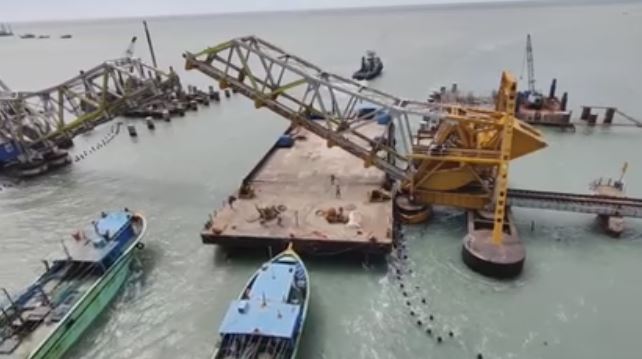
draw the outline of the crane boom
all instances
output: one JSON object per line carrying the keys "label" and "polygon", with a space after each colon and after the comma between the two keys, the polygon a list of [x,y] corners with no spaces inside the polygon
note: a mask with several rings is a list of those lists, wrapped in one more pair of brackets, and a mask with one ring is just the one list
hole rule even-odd
{"label": "crane boom", "polygon": [[[363,160],[366,167],[374,165],[392,178],[400,181],[402,191],[420,202],[478,209],[491,205],[495,210],[496,243],[501,244],[507,188],[508,161],[546,146],[539,131],[513,118],[517,86],[515,78],[507,73],[503,73],[495,109],[464,108],[457,106],[441,106],[425,102],[402,99],[378,90],[366,87],[349,79],[323,71],[318,67],[253,35],[228,41],[195,54],[185,52],[186,70],[196,69],[217,80],[222,89],[231,87],[254,101],[256,108],[265,107],[326,140],[329,146],[338,146]],[[382,140],[390,128],[382,128],[382,136],[367,136],[358,130],[370,120],[359,115],[359,104],[377,108],[390,116],[400,147]]]}
{"label": "crane boom", "polygon": [[532,43],[530,34],[527,35],[526,56],[528,76],[528,89],[531,94],[536,94],[535,83],[534,63],[533,54]]}

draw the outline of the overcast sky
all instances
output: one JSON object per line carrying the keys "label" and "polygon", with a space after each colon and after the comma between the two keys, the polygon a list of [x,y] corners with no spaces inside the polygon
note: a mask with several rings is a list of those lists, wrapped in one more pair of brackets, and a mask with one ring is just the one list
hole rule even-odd
{"label": "overcast sky", "polygon": [[215,13],[276,10],[289,10],[373,6],[407,5],[422,4],[442,4],[468,2],[486,2],[490,0],[0,0],[0,22],[46,20],[54,19],[59,20],[68,19],[118,17]]}

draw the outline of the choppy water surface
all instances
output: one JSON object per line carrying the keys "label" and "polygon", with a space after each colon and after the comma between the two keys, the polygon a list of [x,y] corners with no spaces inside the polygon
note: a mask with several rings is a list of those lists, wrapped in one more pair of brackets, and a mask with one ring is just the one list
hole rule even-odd
{"label": "choppy water surface", "polygon": [[[210,354],[224,310],[263,258],[227,259],[214,248],[202,245],[198,234],[208,212],[219,205],[288,124],[264,110],[257,112],[246,98],[235,97],[222,104],[158,125],[153,133],[139,126],[139,139],[119,135],[107,146],[62,172],[0,191],[0,284],[14,290],[26,285],[42,269],[39,260],[59,250],[59,240],[104,209],[128,206],[145,212],[151,223],[141,257],[145,273],[140,281],[132,282],[69,356],[73,358],[205,358]],[[431,310],[416,305],[418,314],[435,316],[434,330],[442,334],[452,329],[456,337],[438,345],[414,324],[397,283],[381,267],[310,260],[314,295],[301,358],[472,358],[481,351],[485,358],[638,358],[638,324],[642,322],[641,223],[630,219],[623,240],[611,240],[598,232],[592,216],[519,209],[514,212],[528,251],[527,267],[519,281],[505,282],[490,281],[468,271],[460,260],[460,241],[464,233],[464,217],[459,211],[442,211],[429,225],[406,228],[413,274],[408,283],[413,289],[413,306],[426,296]],[[477,91],[488,91],[497,85],[502,68],[521,73],[525,33],[533,33],[537,80],[543,90],[554,75],[559,78],[559,88],[570,92],[570,104],[575,110],[582,104],[613,104],[640,118],[641,72],[642,5],[472,8],[329,14],[286,14],[202,17],[150,20],[160,65],[179,68],[184,82],[206,87],[211,81],[198,73],[182,71],[181,51],[195,51],[235,36],[257,34],[334,72],[349,74],[357,67],[363,50],[371,48],[381,53],[386,65],[385,75],[371,85],[402,96],[424,99],[430,89],[453,82]],[[41,88],[60,81],[103,60],[120,56],[134,33],[143,39],[139,21],[122,20],[98,22],[14,25],[15,32],[51,33],[51,40],[0,39],[0,77],[15,89]],[[584,192],[592,178],[617,175],[623,160],[630,164],[626,179],[630,195],[642,197],[642,130],[620,128],[609,130],[578,130],[576,135],[544,130],[550,148],[518,161],[511,168],[512,187]],[[87,150],[110,132],[109,124],[77,139],[75,151]],[[65,32],[75,35],[70,41],[53,38]],[[142,40],[136,52],[147,57]]]}

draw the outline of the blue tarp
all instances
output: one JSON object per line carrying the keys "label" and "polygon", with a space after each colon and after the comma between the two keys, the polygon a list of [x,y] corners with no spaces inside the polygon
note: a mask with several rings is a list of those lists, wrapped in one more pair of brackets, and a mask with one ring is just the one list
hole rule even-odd
{"label": "blue tarp", "polygon": [[284,338],[293,338],[301,308],[300,305],[294,305],[285,303],[270,301],[264,302],[260,299],[251,299],[249,300],[239,300],[232,302],[228,310],[219,330],[220,334],[251,334]]}

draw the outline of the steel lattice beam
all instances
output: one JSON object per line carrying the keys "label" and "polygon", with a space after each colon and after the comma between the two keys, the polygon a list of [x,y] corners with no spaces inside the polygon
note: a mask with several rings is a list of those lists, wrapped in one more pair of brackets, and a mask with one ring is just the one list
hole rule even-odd
{"label": "steel lattice beam", "polygon": [[162,95],[164,90],[179,86],[178,77],[172,72],[168,74],[145,64],[139,59],[131,58],[123,58],[105,62],[62,83],[43,90],[14,92],[5,85],[0,83],[0,135],[12,138],[22,143],[35,144],[60,136],[73,136],[79,127],[109,120],[126,110],[141,105]]}
{"label": "steel lattice beam", "polygon": [[[250,36],[235,39],[194,54],[188,53],[184,54],[187,69],[196,69],[219,81],[221,88],[231,87],[254,100],[256,107],[266,107],[327,140],[330,145],[337,145],[365,161],[366,165],[375,165],[395,179],[410,181],[416,174],[416,164],[418,160],[444,161],[482,165],[497,165],[500,161],[499,155],[503,113],[486,109],[464,108],[453,106],[444,107],[422,101],[406,100],[360,84],[349,79],[323,71],[315,65],[257,37]],[[478,148],[466,153],[454,146],[435,157],[429,150],[414,142],[414,128],[422,119],[432,119],[433,123],[452,122],[454,127],[471,124],[477,132],[495,132],[499,135],[495,148],[486,152],[480,152]],[[356,109],[359,104],[371,105],[382,109],[392,116],[401,146],[395,148],[379,143],[376,138],[366,136],[358,131],[364,120],[358,117]],[[322,117],[321,121],[311,119],[311,117]]]}

